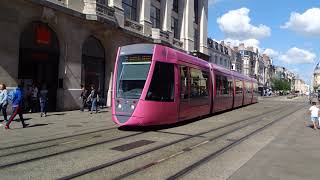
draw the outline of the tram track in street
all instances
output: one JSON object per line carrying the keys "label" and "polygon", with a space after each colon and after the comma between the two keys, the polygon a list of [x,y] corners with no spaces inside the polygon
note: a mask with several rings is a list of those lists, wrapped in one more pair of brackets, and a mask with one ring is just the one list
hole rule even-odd
{"label": "tram track in street", "polygon": [[0,151],[3,150],[11,149],[25,146],[33,145],[37,144],[50,142],[54,141],[59,140],[70,138],[77,137],[83,135],[93,134],[94,133],[106,131],[110,130],[117,129],[117,127],[111,127],[113,128],[109,128],[97,130],[89,132],[76,134],[68,136],[61,137],[52,139],[43,140],[34,142],[26,143],[10,146],[4,147],[0,147]]}
{"label": "tram track in street", "polygon": [[[159,159],[150,163],[146,164],[128,172],[112,179],[113,180],[120,180],[131,176],[159,164],[174,158],[191,151],[199,147],[219,139],[225,137],[225,136],[243,129],[249,126],[260,122],[264,120],[255,120],[257,121],[250,122],[246,124],[236,128],[232,129],[221,134],[217,136],[212,137],[200,142],[185,148],[180,151],[179,151],[164,158]],[[259,128],[241,138],[237,138],[236,140],[232,140],[233,142],[225,147],[222,148],[218,150],[211,154],[209,155],[216,157],[226,151],[237,145],[243,141],[247,139],[253,135],[258,133],[275,123],[283,119],[302,107],[304,107],[302,105],[301,107],[297,107],[294,111],[291,111],[280,117],[263,126],[263,128]],[[192,170],[192,168],[196,168],[193,166],[200,166],[202,162],[201,160],[201,163],[196,162],[195,165],[191,165],[191,166],[180,171],[174,175],[169,178],[170,180],[175,179],[179,177]],[[202,161],[208,161],[208,159],[204,160]]]}
{"label": "tram track in street", "polygon": [[[226,146],[208,155],[196,162],[192,164],[181,170],[175,174],[167,178],[166,180],[173,180],[178,179],[186,175],[202,165],[214,159],[231,149],[235,147],[244,141],[248,139],[254,135],[259,133],[276,123],[282,120],[287,117],[295,111],[291,111],[293,112],[284,115],[259,128],[240,138],[239,138]],[[298,107],[297,111],[299,109]]]}
{"label": "tram track in street", "polygon": [[[119,140],[135,136],[140,135],[146,132],[139,132],[137,133],[131,134],[124,136],[119,137],[107,140],[101,142],[88,145],[66,150],[64,151],[53,153],[46,155],[33,158],[20,161],[9,163],[1,165],[0,164],[0,169],[4,168],[8,168],[14,166],[22,164],[39,160],[55,156],[80,150],[87,148],[92,147],[103,144],[114,142],[118,140]],[[58,146],[62,144],[57,145]]]}
{"label": "tram track in street", "polygon": [[[62,145],[66,143],[73,142],[78,139],[71,139],[74,138],[78,138],[79,140],[79,136],[95,134],[96,133],[102,133],[110,130],[114,130],[118,128],[116,127],[112,128],[108,128],[94,131],[90,132],[82,133],[68,136],[51,139],[34,142],[21,144],[12,146],[4,147],[0,148],[0,152],[4,150],[8,150],[21,147],[26,148],[23,146],[33,146],[39,144],[45,143],[45,145],[39,147],[21,150],[22,151],[12,152],[0,154],[0,157],[12,156],[16,155],[35,151],[44,149],[57,147]],[[34,160],[37,160],[57,155],[74,151],[87,148],[96,145],[100,145],[106,143],[112,142],[130,137],[136,136],[147,132],[152,132],[151,130],[147,131],[135,133],[131,135],[125,136],[122,138],[117,138],[109,140],[104,141],[100,143],[93,144],[86,146],[81,147],[60,152],[52,154],[45,156],[38,157],[23,161],[21,161],[21,163],[30,162]],[[242,119],[238,121],[227,124],[224,126],[234,125],[235,123],[239,123],[243,121],[247,120],[247,117],[246,119]],[[261,115],[272,112],[274,110],[271,110],[260,114],[249,117],[250,118],[254,118]],[[0,165],[0,168],[10,167],[12,165],[8,164],[6,165]],[[167,133],[165,132],[160,131],[157,130],[153,132]],[[188,135],[191,137],[195,137],[195,135]],[[55,141],[59,141],[62,140],[61,142],[53,142]],[[93,137],[89,136],[88,139],[92,138]],[[18,163],[17,161],[16,163],[12,163],[14,164]],[[71,138],[70,140],[67,138]]]}
{"label": "tram track in street", "polygon": [[[263,119],[263,117],[271,116],[269,115],[274,112],[277,111],[281,112],[283,108],[284,109],[288,107],[284,106],[279,108],[275,108],[267,112],[256,115],[237,121],[218,127],[205,131],[195,134],[191,136],[185,137],[171,142],[154,147],[146,150],[129,155],[121,158],[110,161],[100,165],[85,169],[81,171],[62,177],[58,178],[60,180],[71,179],[85,175],[102,169],[107,168],[120,163],[130,160],[134,158],[139,157],[152,152],[183,142],[192,138],[201,136],[205,134],[213,132],[242,122],[251,120],[257,118]],[[247,126],[248,126],[253,123],[252,122],[246,125]],[[295,111],[288,113],[290,114],[294,112]],[[237,130],[232,130],[234,132]],[[229,132],[227,133],[231,133],[233,132]],[[239,128],[236,129],[238,130]]]}

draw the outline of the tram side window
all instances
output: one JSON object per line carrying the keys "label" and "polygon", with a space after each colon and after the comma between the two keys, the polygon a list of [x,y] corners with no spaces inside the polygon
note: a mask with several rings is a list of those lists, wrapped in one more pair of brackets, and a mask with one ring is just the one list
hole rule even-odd
{"label": "tram side window", "polygon": [[222,79],[222,87],[221,85],[222,89],[222,94],[224,95],[228,95],[229,93],[229,85],[228,78],[226,76],[222,76],[221,81]]}
{"label": "tram side window", "polygon": [[183,99],[188,99],[189,97],[188,86],[189,76],[188,67],[184,66],[180,66],[180,98]]}
{"label": "tram side window", "polygon": [[228,95],[230,90],[229,91],[230,86],[229,85],[228,78],[224,76],[216,75],[216,89],[217,95]]}
{"label": "tram side window", "polygon": [[238,80],[236,80],[236,94],[242,94],[243,92],[243,86],[242,81]]}
{"label": "tram side window", "polygon": [[190,96],[191,98],[206,97],[209,95],[209,73],[198,69],[190,68],[190,82],[191,80],[190,87]]}
{"label": "tram side window", "polygon": [[228,78],[228,82],[229,92],[228,91],[229,95],[232,95],[233,91],[233,79],[232,78]]}
{"label": "tram side window", "polygon": [[216,95],[218,95],[216,96],[221,95],[221,76],[217,75],[216,76],[216,86],[215,84],[216,91]]}
{"label": "tram side window", "polygon": [[251,91],[251,83],[250,82],[246,82],[246,90],[248,94],[249,94],[253,93]]}
{"label": "tram side window", "polygon": [[254,95],[257,96],[259,96],[260,92],[259,94],[258,86],[255,82],[253,85],[253,87]]}
{"label": "tram side window", "polygon": [[149,100],[156,101],[169,102],[173,102],[174,100],[174,65],[170,63],[156,62],[156,63],[152,79],[147,95],[146,99]]}

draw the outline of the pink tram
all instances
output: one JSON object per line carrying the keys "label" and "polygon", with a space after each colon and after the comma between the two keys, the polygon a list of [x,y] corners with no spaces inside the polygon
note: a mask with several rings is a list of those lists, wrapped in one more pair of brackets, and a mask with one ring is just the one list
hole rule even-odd
{"label": "pink tram", "polygon": [[257,102],[258,90],[258,86],[256,80],[235,72],[207,62],[198,58],[165,46],[153,44],[134,44],[119,48],[116,61],[112,96],[112,118],[115,123],[121,126],[144,126],[170,124],[222,111],[239,107]]}

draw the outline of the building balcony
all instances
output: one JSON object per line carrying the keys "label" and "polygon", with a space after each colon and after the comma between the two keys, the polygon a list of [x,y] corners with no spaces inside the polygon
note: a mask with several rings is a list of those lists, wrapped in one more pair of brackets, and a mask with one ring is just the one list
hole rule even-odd
{"label": "building balcony", "polygon": [[143,34],[143,25],[139,24],[138,22],[131,20],[127,18],[125,18],[124,24],[124,28],[130,31],[132,31],[136,33]]}
{"label": "building balcony", "polygon": [[181,49],[183,48],[183,42],[178,39],[174,38],[173,39],[173,43],[172,43],[174,47]]}
{"label": "building balcony", "polygon": [[102,20],[106,19],[107,20],[114,21],[115,23],[115,13],[114,9],[110,7],[105,4],[99,3],[99,0],[68,0],[70,1],[61,0],[61,2],[65,4],[67,7],[80,12],[86,15],[86,19],[93,20],[97,20],[102,19]]}
{"label": "building balcony", "polygon": [[168,44],[172,44],[171,41],[172,43],[172,38],[170,33],[165,31],[163,31],[157,28],[152,28],[152,38],[154,39],[155,43],[161,43]]}
{"label": "building balcony", "polygon": [[103,4],[97,3],[96,4],[96,11],[99,16],[104,17],[114,17],[114,11],[115,13],[114,9]]}
{"label": "building balcony", "polygon": [[68,1],[66,0],[55,0],[52,2],[60,5],[67,6],[68,4],[67,5]]}

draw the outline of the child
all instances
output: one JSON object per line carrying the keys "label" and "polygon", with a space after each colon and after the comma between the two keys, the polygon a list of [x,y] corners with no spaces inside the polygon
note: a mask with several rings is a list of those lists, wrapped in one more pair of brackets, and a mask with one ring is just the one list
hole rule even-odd
{"label": "child", "polygon": [[317,124],[316,124],[318,120],[319,108],[316,106],[316,102],[312,102],[312,105],[309,109],[310,112],[311,110],[311,120],[313,123],[313,127],[316,131],[317,127]]}

